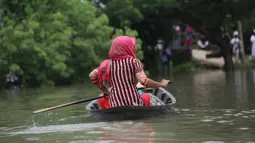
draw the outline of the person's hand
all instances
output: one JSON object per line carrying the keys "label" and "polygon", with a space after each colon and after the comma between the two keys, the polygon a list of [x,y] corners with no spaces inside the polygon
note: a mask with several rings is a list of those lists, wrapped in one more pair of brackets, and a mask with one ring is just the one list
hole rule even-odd
{"label": "person's hand", "polygon": [[142,89],[140,88],[145,88],[144,84],[143,86],[139,81],[138,84],[136,86],[139,90],[139,88]]}
{"label": "person's hand", "polygon": [[110,94],[109,90],[105,89],[103,90],[102,91],[103,95],[106,96],[110,95]]}
{"label": "person's hand", "polygon": [[169,85],[170,80],[163,79],[161,82],[161,83],[165,89],[166,86],[167,88],[168,83]]}

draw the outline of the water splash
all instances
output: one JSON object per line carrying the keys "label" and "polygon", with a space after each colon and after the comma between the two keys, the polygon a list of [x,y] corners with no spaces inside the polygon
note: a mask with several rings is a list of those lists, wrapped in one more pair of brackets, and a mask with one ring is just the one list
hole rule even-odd
{"label": "water splash", "polygon": [[217,123],[222,123],[220,124],[229,123],[234,122],[231,120],[219,120],[221,121],[217,121]]}
{"label": "water splash", "polygon": [[34,127],[36,127],[35,116],[37,115],[33,114],[32,115],[32,122]]}
{"label": "water splash", "polygon": [[206,142],[201,142],[204,143],[226,143],[223,141],[204,141]]}
{"label": "water splash", "polygon": [[[40,119],[44,122],[42,123],[38,120],[36,119],[37,115],[38,114],[32,114],[31,118],[29,120],[30,122],[28,126],[36,127],[40,125],[44,125],[48,126],[46,125],[51,125],[53,124],[58,125],[58,119],[59,121],[58,116],[58,114],[51,111],[48,112],[47,111],[44,115],[44,118],[38,117],[38,119]],[[31,126],[31,122],[32,120],[32,124]]]}
{"label": "water splash", "polygon": [[249,130],[249,128],[247,127],[243,127],[239,128],[239,130]]}
{"label": "water splash", "polygon": [[47,115],[49,119],[49,122],[52,122],[56,124],[57,126],[58,124],[58,122],[56,122],[60,119],[58,119],[58,115],[57,112],[49,111]]}
{"label": "water splash", "polygon": [[212,119],[203,119],[205,120],[201,120],[201,122],[211,122],[215,120]]}

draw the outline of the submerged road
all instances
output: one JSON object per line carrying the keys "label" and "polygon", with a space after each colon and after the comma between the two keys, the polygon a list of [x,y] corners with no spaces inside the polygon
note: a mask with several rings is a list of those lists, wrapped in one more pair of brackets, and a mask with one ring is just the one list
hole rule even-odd
{"label": "submerged road", "polygon": [[198,61],[204,64],[205,64],[216,67],[221,68],[224,66],[224,61],[223,57],[219,58],[206,58],[206,55],[211,53],[213,51],[207,51],[196,49],[192,49],[192,57],[193,59]]}

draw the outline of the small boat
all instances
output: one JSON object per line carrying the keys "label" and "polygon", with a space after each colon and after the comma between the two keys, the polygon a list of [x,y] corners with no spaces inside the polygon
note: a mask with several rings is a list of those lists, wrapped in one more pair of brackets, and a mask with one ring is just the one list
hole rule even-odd
{"label": "small boat", "polygon": [[159,115],[166,114],[171,112],[173,108],[172,108],[176,101],[175,97],[169,92],[166,89],[162,88],[151,89],[153,88],[150,89],[145,91],[146,93],[150,95],[151,99],[151,106],[122,106],[110,108],[103,109],[99,109],[99,106],[97,100],[94,100],[89,103],[86,107],[86,109],[92,118],[97,121],[106,121],[127,120],[134,120],[147,118],[154,117]]}

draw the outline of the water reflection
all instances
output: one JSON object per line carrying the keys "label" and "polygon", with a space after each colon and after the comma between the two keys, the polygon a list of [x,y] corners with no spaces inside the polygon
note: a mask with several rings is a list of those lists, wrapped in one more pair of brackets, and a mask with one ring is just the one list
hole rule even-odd
{"label": "water reflection", "polygon": [[18,96],[20,93],[20,88],[19,87],[14,85],[15,86],[11,86],[8,90],[8,101],[13,102],[16,96]]}
{"label": "water reflection", "polygon": [[10,131],[15,130],[12,132],[8,132],[5,134],[12,135],[17,135],[28,134],[26,135],[33,134],[41,134],[58,133],[74,132],[77,131],[88,131],[95,128],[102,127],[107,124],[104,123],[85,123],[81,124],[72,124],[58,125],[40,126],[27,127],[27,128],[23,130],[15,131],[16,128],[12,128],[8,130]]}
{"label": "water reflection", "polygon": [[202,107],[208,106],[212,106],[213,102],[219,98],[217,93],[220,92],[225,89],[220,88],[225,86],[225,73],[222,71],[207,71],[195,75],[193,81],[193,87],[195,91],[194,95],[196,95],[196,100],[197,106]]}
{"label": "water reflection", "polygon": [[222,109],[212,109],[208,110],[204,109],[179,109],[180,113],[173,116],[162,116],[164,117],[151,120],[135,121],[113,122],[86,123],[82,123],[58,125],[54,125],[38,127],[31,127],[27,128],[25,127],[5,128],[5,133],[9,136],[9,140],[13,140],[21,142],[29,142],[33,143],[38,142],[48,142],[46,143],[60,142],[77,143],[84,142],[121,143],[140,143],[175,142],[173,143],[192,142],[200,143],[207,142],[241,142],[254,141],[255,126],[254,122],[255,116],[254,117],[255,110]]}
{"label": "water reflection", "polygon": [[255,69],[252,71],[253,75],[253,87],[255,90]]}
{"label": "water reflection", "polygon": [[[177,121],[173,124],[177,127],[175,127],[175,138],[167,139],[172,141],[176,140],[178,142],[194,142],[198,143],[214,141],[225,142],[240,142],[244,143],[247,141],[254,141],[255,138],[253,136],[255,132],[254,120],[254,116],[255,110],[249,110],[227,109],[201,109],[197,109],[189,110],[179,110],[181,111],[179,115],[175,117]],[[174,132],[169,129],[168,132]]]}
{"label": "water reflection", "polygon": [[[60,142],[74,142],[72,143],[81,142],[103,142],[120,143],[118,142],[127,143],[137,143],[135,142],[144,143],[154,143],[156,136],[156,132],[150,123],[142,122],[125,121],[123,122],[115,122],[107,123],[103,122],[95,123],[68,124],[62,125],[55,125],[36,127],[30,127],[28,128],[24,126],[6,129],[4,131],[6,135],[17,139],[21,136],[24,136],[26,141],[32,142],[36,141],[49,142],[53,142],[57,140]],[[65,136],[69,134],[73,134],[73,136]],[[1,138],[1,133],[0,136]]]}
{"label": "water reflection", "polygon": [[155,141],[155,137],[156,133],[150,124],[141,122],[139,123],[127,122],[125,123],[116,123],[111,126],[108,126],[100,129],[101,133],[99,139],[102,140],[109,140],[113,141],[117,143],[121,142],[124,143],[147,143],[154,143]]}
{"label": "water reflection", "polygon": [[198,108],[196,107],[203,108],[254,108],[255,106],[254,104],[255,100],[254,92],[255,92],[253,84],[255,76],[255,70],[251,75],[249,71],[245,70],[239,70],[232,72],[227,73],[223,71],[219,70],[220,71],[208,71],[196,73],[192,75],[193,74],[183,75],[175,77],[175,82],[169,87],[169,91],[174,93],[172,94],[176,96],[178,102],[177,103],[178,106],[184,108]]}
{"label": "water reflection", "polygon": [[235,71],[234,74],[234,85],[235,85],[234,87],[236,99],[236,102],[239,107],[246,107],[244,106],[248,105],[248,100],[247,95],[248,97],[247,84],[247,72],[245,71]]}

